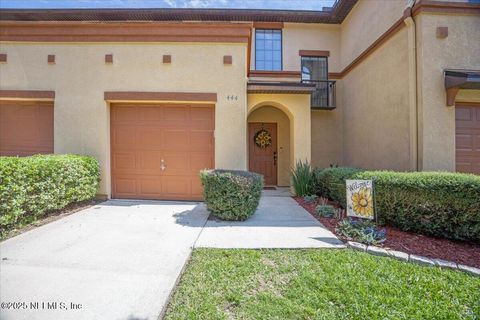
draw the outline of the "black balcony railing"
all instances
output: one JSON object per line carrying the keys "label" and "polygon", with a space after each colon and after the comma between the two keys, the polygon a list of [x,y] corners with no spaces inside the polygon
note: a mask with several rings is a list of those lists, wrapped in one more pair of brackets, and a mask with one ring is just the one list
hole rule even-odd
{"label": "black balcony railing", "polygon": [[315,84],[316,89],[311,95],[311,109],[334,109],[336,106],[336,82],[328,80],[302,80],[303,83]]}

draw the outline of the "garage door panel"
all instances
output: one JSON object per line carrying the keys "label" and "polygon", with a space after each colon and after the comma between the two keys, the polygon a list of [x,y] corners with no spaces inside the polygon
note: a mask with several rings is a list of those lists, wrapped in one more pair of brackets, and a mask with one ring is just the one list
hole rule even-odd
{"label": "garage door panel", "polygon": [[214,113],[211,112],[211,108],[209,107],[196,107],[191,109],[191,120],[194,121],[201,121],[205,122],[209,124],[213,124],[214,118]]}
{"label": "garage door panel", "polygon": [[164,118],[163,113],[163,109],[149,106],[139,106],[138,109],[138,116],[137,120],[140,121],[150,122],[153,121],[160,121]]}
{"label": "garage door panel", "polygon": [[115,108],[115,112],[111,113],[112,120],[118,124],[123,122],[126,123],[135,123],[138,111],[137,113],[137,108],[134,106],[116,106]]}
{"label": "garage door panel", "polygon": [[190,160],[190,174],[198,174],[199,172],[200,171],[204,169],[213,168],[214,164],[214,160],[212,154],[208,152],[203,152],[205,153],[191,153]]}
{"label": "garage door panel", "polygon": [[[125,198],[186,200],[201,200],[203,191],[198,174],[201,169],[214,167],[214,106],[186,105],[169,105],[113,105],[111,110],[112,144],[112,162],[117,153],[133,152],[137,155],[125,160],[122,170],[112,167],[112,180],[115,184],[119,184],[117,177],[121,178],[123,192],[118,192],[118,187],[114,187],[113,196]],[[130,128],[123,137],[115,136],[117,129],[123,127],[134,128],[135,134],[129,134]],[[117,109],[122,111],[122,117],[116,117]],[[165,170],[161,170],[161,159],[164,159]],[[135,191],[131,191],[134,185],[132,181],[135,181]],[[124,110],[129,107],[131,112]]]}
{"label": "garage door panel", "polygon": [[134,137],[135,141],[135,146],[139,148],[148,148],[157,150],[161,149],[162,145],[162,130],[159,128],[153,128],[145,126],[146,127],[138,127],[136,132],[137,136]]}
{"label": "garage door panel", "polygon": [[140,169],[138,173],[147,174],[160,174],[161,158],[162,155],[160,151],[144,150],[138,150],[137,152],[140,164],[139,169]]}
{"label": "garage door panel", "polygon": [[122,125],[120,124],[115,127],[112,131],[112,143],[115,148],[126,148],[135,147],[136,145],[135,132],[135,128],[134,126],[126,125]]}
{"label": "garage door panel", "polygon": [[189,134],[188,129],[178,130],[165,129],[163,133],[163,145],[165,150],[178,150],[176,149],[182,150],[186,150],[188,149],[189,139]]}
{"label": "garage door panel", "polygon": [[135,196],[137,193],[137,180],[133,177],[125,177],[119,176],[113,179],[113,188],[115,193],[125,195]]}
{"label": "garage door panel", "polygon": [[163,109],[164,115],[164,119],[168,121],[175,120],[177,120],[188,121],[189,113],[189,108],[184,106],[165,106]]}
{"label": "garage door panel", "polygon": [[112,159],[112,167],[115,172],[121,172],[122,170],[126,170],[130,172],[136,169],[136,157],[135,152],[117,152],[113,154]]}
{"label": "garage door panel", "polygon": [[191,150],[203,150],[207,147],[207,150],[213,150],[214,146],[214,138],[213,133],[214,132],[210,131],[191,130],[190,134]]}
{"label": "garage door panel", "polygon": [[169,176],[174,175],[182,176],[183,175],[189,175],[189,156],[188,152],[165,152],[161,155],[164,160],[164,165],[166,166],[166,170],[162,173]]}
{"label": "garage door panel", "polygon": [[191,181],[192,191],[192,195],[193,199],[203,199],[203,187],[201,184],[200,178],[198,177],[196,178],[192,178]]}
{"label": "garage door panel", "polygon": [[172,176],[162,177],[162,193],[170,199],[189,199],[191,196],[191,178],[189,177]]}
{"label": "garage door panel", "polygon": [[53,153],[53,104],[45,102],[22,102],[0,101],[0,156],[27,156],[35,154],[46,154]]}
{"label": "garage door panel", "polygon": [[152,176],[148,178],[141,178],[139,179],[140,185],[140,193],[141,195],[145,195],[153,197],[157,197],[161,195],[162,193],[162,181],[160,177],[158,176]]}
{"label": "garage door panel", "polygon": [[480,106],[475,105],[461,105],[457,106],[455,111],[456,127],[456,171],[461,172],[480,174]]}

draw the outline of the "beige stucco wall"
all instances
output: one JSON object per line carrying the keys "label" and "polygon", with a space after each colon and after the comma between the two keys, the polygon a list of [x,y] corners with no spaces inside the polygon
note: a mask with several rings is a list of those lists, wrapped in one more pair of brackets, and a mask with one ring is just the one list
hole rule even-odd
{"label": "beige stucco wall", "polygon": [[331,165],[343,165],[343,128],[342,109],[339,105],[336,110],[313,110],[311,115],[312,145],[312,165],[315,167],[325,168]]}
{"label": "beige stucco wall", "polygon": [[407,47],[408,35],[405,27],[343,78],[343,89],[341,97],[343,108],[343,137],[344,141],[343,160],[345,165],[366,168],[404,170],[411,170],[411,129],[409,99],[408,46]]}
{"label": "beige stucco wall", "polygon": [[342,69],[350,63],[398,20],[402,17],[404,9],[406,8],[407,0],[359,0],[341,25],[341,57],[340,62]]}
{"label": "beige stucco wall", "polygon": [[[282,48],[283,70],[288,71],[300,71],[300,61],[299,50],[323,50],[330,51],[329,68],[329,72],[339,72],[340,64],[340,25],[315,24],[295,23],[285,23],[282,32]],[[252,36],[251,69],[255,71],[255,29]]]}
{"label": "beige stucco wall", "polygon": [[248,94],[247,104],[248,114],[261,107],[266,106],[273,106],[283,111],[288,116],[290,125],[290,165],[299,160],[307,161],[311,162],[311,123],[310,96],[307,94]]}
{"label": "beige stucco wall", "polygon": [[[102,180],[99,193],[110,194],[110,149],[109,108],[104,100],[104,91],[204,92],[216,92],[219,96],[216,106],[215,155],[216,168],[246,169],[247,164],[245,135],[246,129],[246,44],[194,43],[111,43],[107,44],[71,43],[1,43],[2,53],[8,53],[8,63],[0,65],[0,83],[2,89],[21,90],[54,90],[56,94],[54,109],[54,153],[76,153],[93,155],[101,162]],[[114,54],[114,65],[104,64],[104,54]],[[162,64],[162,54],[172,54],[172,64]],[[223,55],[233,55],[233,65],[223,65]],[[47,54],[56,54],[56,65],[47,64]],[[238,100],[226,100],[227,95],[238,95]]]}
{"label": "beige stucco wall", "polygon": [[[446,107],[446,92],[444,86],[443,69],[480,69],[480,16],[468,15],[454,15],[430,14],[422,13],[415,18],[417,30],[418,96],[418,106],[420,122],[419,139],[419,149],[420,165],[422,170],[442,170],[455,171],[455,107]],[[471,92],[462,92],[458,95],[458,99],[464,101],[480,101],[479,91]],[[448,27],[448,37],[444,39],[436,38],[436,29],[439,25]]]}
{"label": "beige stucco wall", "polygon": [[[291,166],[290,161],[290,120],[286,114],[278,108],[270,106],[265,106],[254,110],[248,115],[248,122],[251,123],[256,122],[273,123],[277,123],[277,140],[278,164],[277,168],[278,184],[280,186],[290,186],[290,170]],[[252,143],[252,141],[248,141],[247,143]]]}

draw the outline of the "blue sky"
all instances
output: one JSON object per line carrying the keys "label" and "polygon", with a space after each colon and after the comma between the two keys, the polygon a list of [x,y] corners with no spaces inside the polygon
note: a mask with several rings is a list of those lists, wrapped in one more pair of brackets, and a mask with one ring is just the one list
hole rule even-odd
{"label": "blue sky", "polygon": [[335,0],[0,0],[0,7],[3,8],[240,8],[263,9],[284,9],[307,10],[320,10],[325,6],[333,6]]}

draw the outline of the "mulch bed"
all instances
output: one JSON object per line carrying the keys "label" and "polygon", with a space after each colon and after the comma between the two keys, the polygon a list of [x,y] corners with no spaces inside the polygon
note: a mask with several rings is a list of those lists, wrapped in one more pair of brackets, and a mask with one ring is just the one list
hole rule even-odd
{"label": "mulch bed", "polygon": [[[401,251],[411,254],[457,262],[457,263],[480,268],[480,244],[471,243],[432,237],[404,231],[392,227],[382,226],[381,228],[386,229],[386,240],[382,245],[384,248]],[[328,229],[338,236],[342,240],[346,241],[346,239],[337,234],[335,230],[340,220],[334,218],[320,217],[315,214],[315,207],[319,204],[319,200],[309,203],[300,197],[293,197],[297,202],[318,220]],[[328,204],[339,207],[337,203],[329,201]]]}
{"label": "mulch bed", "polygon": [[93,199],[74,203],[70,204],[65,207],[61,209],[48,212],[45,216],[42,217],[38,220],[27,225],[21,227],[17,229],[12,230],[3,235],[3,236],[0,240],[3,241],[41,226],[60,219],[64,217],[93,206],[102,202],[104,202],[104,200]]}

